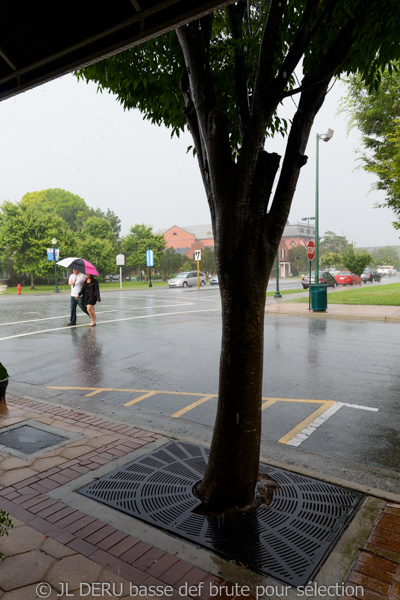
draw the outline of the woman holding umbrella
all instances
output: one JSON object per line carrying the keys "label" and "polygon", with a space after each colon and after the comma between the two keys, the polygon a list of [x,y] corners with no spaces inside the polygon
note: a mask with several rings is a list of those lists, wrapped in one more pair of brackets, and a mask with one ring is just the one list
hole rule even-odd
{"label": "woman holding umbrella", "polygon": [[94,307],[96,303],[101,301],[100,294],[99,285],[97,280],[92,274],[88,273],[86,275],[86,279],[79,294],[76,297],[77,301],[80,295],[81,297],[82,295],[84,304],[86,306],[91,322],[90,326],[92,327],[96,325],[96,316]]}

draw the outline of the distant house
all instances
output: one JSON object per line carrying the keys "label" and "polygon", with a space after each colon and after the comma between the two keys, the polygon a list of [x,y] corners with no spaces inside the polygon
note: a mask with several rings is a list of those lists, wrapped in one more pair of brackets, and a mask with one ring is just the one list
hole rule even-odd
{"label": "distant house", "polygon": [[211,223],[207,225],[191,226],[179,227],[175,225],[169,229],[161,231],[163,232],[165,239],[167,248],[172,247],[179,253],[193,259],[195,250],[200,250],[207,247],[214,251],[214,242]]}
{"label": "distant house", "polygon": [[[171,247],[179,253],[193,259],[195,250],[200,250],[207,247],[214,250],[214,242],[211,223],[206,225],[179,227],[175,225],[167,230],[163,230],[159,232],[164,234],[167,249]],[[313,225],[298,223],[293,225],[287,224],[284,230],[283,236],[279,246],[279,276],[283,278],[291,276],[290,253],[290,249],[299,245],[306,246],[308,240],[313,239],[315,235],[315,229]]]}
{"label": "distant house", "polygon": [[310,224],[297,223],[292,225],[287,224],[284,230],[282,238],[279,247],[279,277],[284,278],[292,276],[290,257],[290,250],[298,245],[306,247],[308,241],[315,238],[315,227]]}

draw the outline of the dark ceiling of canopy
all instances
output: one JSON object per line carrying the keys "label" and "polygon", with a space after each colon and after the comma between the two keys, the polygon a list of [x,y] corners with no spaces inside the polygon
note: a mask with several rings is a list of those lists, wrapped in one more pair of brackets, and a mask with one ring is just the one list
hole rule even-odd
{"label": "dark ceiling of canopy", "polygon": [[0,0],[0,101],[90,63],[174,28],[230,3],[233,0],[69,0],[63,3],[52,0],[38,0],[34,2],[25,0]]}

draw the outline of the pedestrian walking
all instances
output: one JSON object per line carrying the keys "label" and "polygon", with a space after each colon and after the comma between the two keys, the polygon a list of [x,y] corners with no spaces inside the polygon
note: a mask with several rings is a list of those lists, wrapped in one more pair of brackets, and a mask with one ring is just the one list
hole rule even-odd
{"label": "pedestrian walking", "polygon": [[96,303],[101,301],[100,294],[99,285],[97,280],[94,275],[90,274],[86,274],[86,279],[79,294],[76,297],[77,301],[79,296],[83,297],[83,302],[86,307],[91,320],[90,326],[92,327],[96,325],[96,316],[94,307]]}
{"label": "pedestrian walking", "polygon": [[0,363],[0,404],[5,404],[6,402],[6,388],[7,390],[9,376],[7,371],[5,367],[4,367],[2,363]]}
{"label": "pedestrian walking", "polygon": [[72,326],[76,325],[76,310],[78,304],[82,311],[88,315],[88,310],[87,310],[82,297],[78,296],[87,277],[82,273],[75,269],[74,269],[72,273],[69,278],[68,282],[71,287],[70,306],[70,321],[67,326]]}

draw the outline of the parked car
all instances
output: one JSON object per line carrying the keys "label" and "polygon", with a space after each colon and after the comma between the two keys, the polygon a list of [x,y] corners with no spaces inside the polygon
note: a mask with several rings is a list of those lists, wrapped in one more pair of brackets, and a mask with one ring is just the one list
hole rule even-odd
{"label": "parked car", "polygon": [[215,275],[210,278],[210,284],[213,285],[217,285],[219,284],[218,275]]}
{"label": "parked car", "polygon": [[[323,284],[327,284],[328,287],[333,287],[333,288],[337,285],[334,277],[327,271],[322,271],[324,272],[319,272],[319,275],[317,283]],[[302,282],[303,289],[309,288],[310,282],[310,278],[308,274],[307,275],[303,275],[301,284]],[[311,285],[315,283],[315,273],[313,270],[311,273]]]}
{"label": "parked car", "polygon": [[389,265],[382,265],[378,271],[382,276],[387,276],[391,277],[395,275],[396,273],[396,271],[393,266]]}
{"label": "parked car", "polygon": [[376,271],[372,269],[368,268],[367,267],[361,275],[361,279],[363,283],[376,281],[380,281],[381,279],[381,275]]}
{"label": "parked car", "polygon": [[[197,286],[198,277],[197,276],[197,271],[192,271],[190,272],[183,272],[179,273],[173,278],[168,281],[169,287],[186,287]],[[206,278],[203,272],[200,271],[199,274],[200,282],[200,286],[206,285]]]}
{"label": "parked car", "polygon": [[114,281],[118,281],[120,280],[120,276],[117,274],[113,275],[106,275],[105,277],[105,281],[108,282]]}
{"label": "parked car", "polygon": [[[354,283],[357,283],[355,275],[349,271],[340,271],[335,277],[335,279],[338,285],[354,285]],[[360,278],[358,278],[358,283],[360,282]]]}

